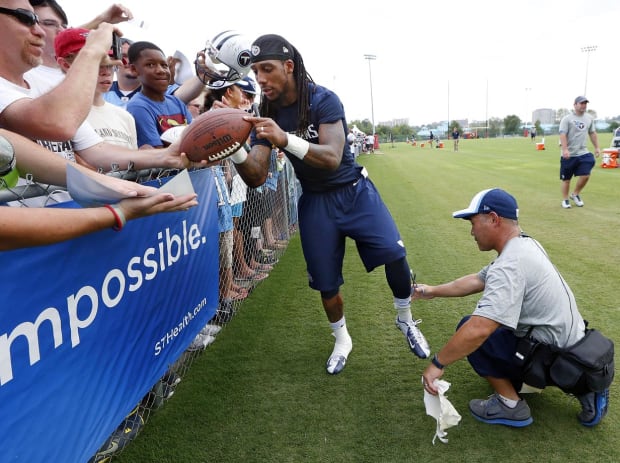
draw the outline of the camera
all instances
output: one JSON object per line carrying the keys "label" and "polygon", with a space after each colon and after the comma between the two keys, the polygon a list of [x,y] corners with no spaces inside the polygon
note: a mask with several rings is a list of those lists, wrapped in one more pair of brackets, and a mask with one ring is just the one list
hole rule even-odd
{"label": "camera", "polygon": [[121,42],[120,38],[116,32],[113,33],[113,34],[111,50],[112,51],[111,58],[114,60],[122,60]]}

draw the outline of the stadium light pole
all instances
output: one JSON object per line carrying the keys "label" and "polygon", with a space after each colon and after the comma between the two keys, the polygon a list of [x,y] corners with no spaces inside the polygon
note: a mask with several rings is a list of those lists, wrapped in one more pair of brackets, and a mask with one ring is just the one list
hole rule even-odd
{"label": "stadium light pole", "polygon": [[448,79],[447,88],[447,119],[448,117],[447,138],[449,139],[451,134],[450,127],[450,83]]}
{"label": "stadium light pole", "polygon": [[369,71],[370,89],[371,107],[372,129],[373,131],[372,134],[374,138],[375,132],[374,108],[373,92],[372,81],[371,66],[371,62],[372,60],[376,60],[376,55],[366,54],[365,53],[364,57],[367,61],[368,60]]}
{"label": "stadium light pole", "polygon": [[596,51],[597,47],[596,45],[592,46],[586,46],[581,48],[581,51],[586,53],[587,54],[586,67],[585,77],[584,94],[582,95],[586,96],[587,94],[587,85],[588,75],[589,61],[590,53]]}
{"label": "stadium light pole", "polygon": [[485,126],[485,138],[487,138],[488,140],[489,135],[488,131],[489,125],[488,110],[489,90],[489,84],[488,79],[487,77],[486,84],[486,92],[485,111],[485,115],[486,121]]}
{"label": "stadium light pole", "polygon": [[529,118],[532,116],[528,114],[529,108],[529,95],[532,89],[533,88],[527,87],[525,89],[525,107],[526,105],[525,112],[526,110],[525,115],[524,125],[527,129],[529,127],[528,124]]}

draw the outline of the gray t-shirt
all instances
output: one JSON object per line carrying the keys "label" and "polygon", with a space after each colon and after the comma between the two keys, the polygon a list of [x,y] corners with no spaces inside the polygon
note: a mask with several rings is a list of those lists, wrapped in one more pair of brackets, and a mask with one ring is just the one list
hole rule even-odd
{"label": "gray t-shirt", "polygon": [[541,245],[535,240],[529,237],[515,237],[508,242],[497,259],[482,269],[478,275],[485,283],[485,289],[473,314],[491,319],[515,331],[516,336],[524,336],[531,325],[535,327],[531,334],[537,340],[561,347],[567,347],[578,341],[583,335],[585,326],[571,289],[551,262]]}
{"label": "gray t-shirt", "polygon": [[559,133],[564,133],[567,137],[567,145],[570,157],[579,156],[590,152],[587,146],[587,135],[595,131],[595,129],[592,117],[585,112],[581,117],[574,113],[572,113],[562,118],[559,127]]}

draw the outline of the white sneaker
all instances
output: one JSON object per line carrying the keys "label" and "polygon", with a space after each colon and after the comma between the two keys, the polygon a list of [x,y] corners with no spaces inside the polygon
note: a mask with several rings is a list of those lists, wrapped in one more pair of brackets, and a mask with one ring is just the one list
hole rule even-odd
{"label": "white sneaker", "polygon": [[579,195],[575,194],[571,194],[570,197],[575,204],[575,205],[579,207],[583,207],[584,206],[584,202],[581,199]]}
{"label": "white sneaker", "polygon": [[417,325],[421,323],[421,320],[413,320],[409,323],[400,320],[397,315],[395,322],[396,327],[405,335],[408,344],[412,353],[422,359],[428,358],[430,354],[430,349],[429,344]]}
{"label": "white sneaker", "polygon": [[568,199],[564,200],[561,202],[562,208],[567,209],[571,208],[571,206]]}
{"label": "white sneaker", "polygon": [[346,364],[348,356],[352,349],[352,341],[349,335],[347,342],[337,342],[334,346],[333,352],[328,359],[326,365],[326,369],[328,373],[333,375],[337,374],[343,370]]}
{"label": "white sneaker", "polygon": [[200,334],[205,335],[215,336],[220,332],[222,327],[218,325],[210,324],[206,324],[200,332]]}
{"label": "white sneaker", "polygon": [[213,336],[199,333],[194,339],[187,349],[189,351],[196,351],[203,350],[209,345],[214,342],[216,338]]}

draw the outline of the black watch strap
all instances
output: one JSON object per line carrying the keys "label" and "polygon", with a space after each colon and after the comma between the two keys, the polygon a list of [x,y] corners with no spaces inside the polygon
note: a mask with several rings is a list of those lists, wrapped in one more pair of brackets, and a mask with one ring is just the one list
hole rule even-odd
{"label": "black watch strap", "polygon": [[443,370],[445,367],[444,365],[440,363],[437,357],[437,354],[435,354],[431,360],[432,364],[438,368]]}

